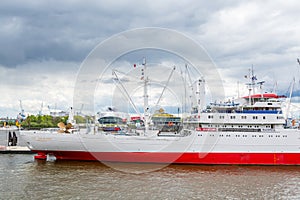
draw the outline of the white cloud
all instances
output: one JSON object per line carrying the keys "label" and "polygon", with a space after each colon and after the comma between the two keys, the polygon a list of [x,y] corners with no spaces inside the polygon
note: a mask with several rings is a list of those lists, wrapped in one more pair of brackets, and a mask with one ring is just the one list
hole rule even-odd
{"label": "white cloud", "polygon": [[1,73],[0,76],[0,93],[3,94],[0,101],[0,108],[1,116],[15,117],[18,112],[20,112],[19,101],[20,99],[23,103],[23,107],[26,113],[30,113],[37,114],[42,102],[45,106],[50,105],[53,109],[55,103],[58,108],[65,109],[72,105],[72,98],[74,87],[74,83],[76,79],[76,75],[79,65],[79,63],[52,61],[44,61],[42,62],[35,62],[22,65],[12,68],[6,68],[2,66],[0,68]]}
{"label": "white cloud", "polygon": [[285,91],[292,80],[298,73],[296,58],[299,57],[300,38],[298,37],[300,30],[298,19],[300,16],[296,5],[300,5],[298,1],[249,1],[231,5],[212,14],[206,23],[199,27],[199,31],[201,34],[197,37],[199,41],[202,41],[210,54],[218,66],[226,84],[226,88],[230,96],[234,94],[236,90],[230,85],[236,85],[237,80],[242,80],[243,76],[253,64],[257,76],[271,82],[266,83],[267,88],[271,89],[276,81],[280,92]]}

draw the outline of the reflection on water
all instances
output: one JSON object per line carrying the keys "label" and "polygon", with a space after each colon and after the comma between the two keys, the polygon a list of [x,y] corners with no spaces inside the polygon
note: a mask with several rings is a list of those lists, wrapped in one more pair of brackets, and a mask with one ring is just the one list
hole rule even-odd
{"label": "reflection on water", "polygon": [[[300,199],[300,166],[222,166],[210,165],[206,166],[192,165],[171,165],[162,169],[153,172],[138,174],[128,173],[116,170],[97,162],[56,162],[34,161],[32,155],[0,155],[0,199],[114,199]],[[128,164],[119,164],[119,168],[140,168],[144,165]]]}

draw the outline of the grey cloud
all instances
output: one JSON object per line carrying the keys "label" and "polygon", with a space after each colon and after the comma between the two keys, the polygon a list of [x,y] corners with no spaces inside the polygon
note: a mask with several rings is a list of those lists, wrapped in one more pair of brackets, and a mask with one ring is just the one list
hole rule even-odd
{"label": "grey cloud", "polygon": [[97,44],[106,38],[121,31],[127,30],[131,28],[147,26],[154,26],[165,27],[187,31],[189,30],[196,31],[198,26],[206,21],[209,16],[224,5],[221,1],[217,3],[203,3],[165,1],[167,2],[156,2],[148,1],[144,2],[136,1],[123,1],[119,2],[109,1],[34,1],[2,1],[0,9],[0,20],[5,28],[7,29],[0,31],[0,64],[7,66],[16,66],[34,60],[44,60],[51,59],[65,61],[81,61],[94,47]]}
{"label": "grey cloud", "polygon": [[[296,58],[300,57],[299,22],[299,1],[239,1],[235,0],[227,1],[183,1],[155,1],[151,0],[143,1],[47,1],[27,0],[29,1],[3,0],[0,6],[0,62],[1,68],[9,70],[13,68],[15,73],[1,82],[6,87],[13,87],[18,84],[28,86],[39,80],[41,86],[45,80],[53,79],[53,75],[57,75],[60,79],[69,69],[74,75],[81,62],[97,44],[118,33],[132,28],[151,27],[169,28],[182,32],[204,46],[223,74],[224,78],[231,81],[239,80],[247,73],[247,69],[253,64],[258,76],[270,80],[278,80],[278,86],[281,91],[285,90],[297,70]],[[151,53],[145,56],[149,57],[149,62],[158,60],[162,61],[166,60],[167,55],[163,53],[156,55]],[[142,57],[142,54],[135,57],[124,56],[124,60],[131,62],[136,62],[136,57]],[[21,68],[32,73],[22,73],[23,77],[17,73]],[[109,54],[116,49],[107,49],[105,53]],[[159,35],[165,44],[163,35]],[[176,41],[172,41],[171,45],[176,45]],[[189,53],[194,54],[192,47]],[[34,67],[28,67],[34,62]],[[41,73],[44,78],[38,78],[33,76],[41,77]],[[44,73],[40,68],[46,69]],[[228,72],[223,71],[230,68]],[[270,83],[270,87],[275,83]]]}

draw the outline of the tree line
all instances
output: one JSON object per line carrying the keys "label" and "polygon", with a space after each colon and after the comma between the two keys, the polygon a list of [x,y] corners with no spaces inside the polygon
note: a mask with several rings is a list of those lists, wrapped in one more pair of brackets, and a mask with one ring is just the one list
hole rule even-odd
{"label": "tree line", "polygon": [[[53,128],[58,126],[56,125],[60,122],[62,122],[66,124],[68,119],[68,116],[55,117],[50,115],[30,115],[20,122],[10,120],[6,122],[2,121],[0,125],[3,126],[5,122],[7,126],[8,125],[19,125],[20,123],[21,127],[22,127],[26,129],[32,129],[49,128]],[[74,120],[75,119],[77,123],[84,123],[86,122],[86,118],[81,116],[74,116]]]}

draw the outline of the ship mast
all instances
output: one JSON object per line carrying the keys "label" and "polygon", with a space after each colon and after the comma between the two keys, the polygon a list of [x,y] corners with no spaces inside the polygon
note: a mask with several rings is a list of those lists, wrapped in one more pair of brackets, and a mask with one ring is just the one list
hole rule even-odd
{"label": "ship mast", "polygon": [[250,105],[252,105],[252,101],[251,96],[253,94],[255,94],[255,86],[256,76],[254,76],[253,65],[252,66],[250,70],[249,68],[249,73],[248,77],[249,79],[249,83],[247,84],[248,86],[249,94],[248,98],[249,96],[249,101]]}
{"label": "ship mast", "polygon": [[251,81],[252,85],[252,93],[254,96],[255,92],[255,86],[256,76],[254,74],[253,66],[252,64],[251,71],[251,79],[252,83]]}
{"label": "ship mast", "polygon": [[150,114],[149,113],[149,105],[148,100],[149,96],[148,93],[148,89],[149,81],[147,72],[146,68],[146,58],[144,58],[142,64],[144,67],[142,74],[143,75],[142,78],[144,81],[144,118],[145,126],[145,130],[144,134],[146,135],[149,129],[149,123],[150,123],[149,119]]}

